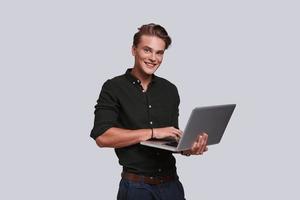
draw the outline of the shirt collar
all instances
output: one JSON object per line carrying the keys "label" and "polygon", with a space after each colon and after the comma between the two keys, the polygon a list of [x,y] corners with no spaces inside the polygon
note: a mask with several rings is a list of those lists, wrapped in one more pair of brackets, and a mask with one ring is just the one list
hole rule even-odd
{"label": "shirt collar", "polygon": [[[136,83],[140,84],[141,82],[140,80],[131,74],[132,68],[128,68],[126,71],[125,76],[130,82],[134,84]],[[156,77],[153,73],[152,77],[151,84],[155,82],[157,78]]]}

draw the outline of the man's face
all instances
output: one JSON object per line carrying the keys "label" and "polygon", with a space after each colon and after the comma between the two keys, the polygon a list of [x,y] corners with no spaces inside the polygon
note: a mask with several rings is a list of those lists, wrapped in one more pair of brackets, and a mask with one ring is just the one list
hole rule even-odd
{"label": "man's face", "polygon": [[132,47],[132,54],[135,58],[135,67],[142,73],[148,75],[152,75],[158,68],[162,62],[165,49],[165,42],[161,39],[159,37],[153,36],[152,36],[145,35],[141,36],[140,41],[137,46],[138,47]]}

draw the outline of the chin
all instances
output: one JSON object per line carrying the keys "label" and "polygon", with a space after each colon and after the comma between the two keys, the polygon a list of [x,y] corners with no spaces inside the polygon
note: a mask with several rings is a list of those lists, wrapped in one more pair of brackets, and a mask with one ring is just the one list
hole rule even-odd
{"label": "chin", "polygon": [[157,69],[158,69],[159,65],[153,66],[154,67],[150,66],[152,67],[145,65],[144,64],[142,68],[143,70],[146,74],[150,75],[154,74]]}
{"label": "chin", "polygon": [[154,74],[157,69],[157,67],[153,67],[151,68],[147,67],[143,67],[144,74],[145,73],[149,75],[150,75]]}

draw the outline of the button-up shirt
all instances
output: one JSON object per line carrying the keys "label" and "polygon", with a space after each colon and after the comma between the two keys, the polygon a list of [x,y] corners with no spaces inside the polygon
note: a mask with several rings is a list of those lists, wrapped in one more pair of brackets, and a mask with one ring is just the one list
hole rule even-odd
{"label": "button-up shirt", "polygon": [[[128,69],[125,74],[113,78],[108,80],[103,84],[101,92],[95,108],[95,115],[94,126],[91,132],[90,136],[95,139],[111,127],[115,127],[134,130],[138,129],[167,127],[172,126],[178,129],[178,119],[179,111],[178,109],[180,101],[177,89],[175,85],[163,78],[153,75],[147,90],[144,91],[140,81],[130,73],[132,69]],[[176,173],[175,159],[170,151],[163,150],[136,144],[122,148],[115,148],[116,155],[118,156],[119,162],[123,167],[123,170],[139,174],[153,176],[166,175]]]}

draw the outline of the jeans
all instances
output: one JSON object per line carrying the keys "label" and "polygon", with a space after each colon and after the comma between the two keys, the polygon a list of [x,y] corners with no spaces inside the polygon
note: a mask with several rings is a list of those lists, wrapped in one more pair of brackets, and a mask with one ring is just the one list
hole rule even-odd
{"label": "jeans", "polygon": [[151,185],[147,184],[142,181],[138,182],[134,182],[123,179],[121,179],[119,186],[119,192],[118,190],[117,200],[185,200],[183,187],[180,181],[176,180],[164,183],[157,185]]}

